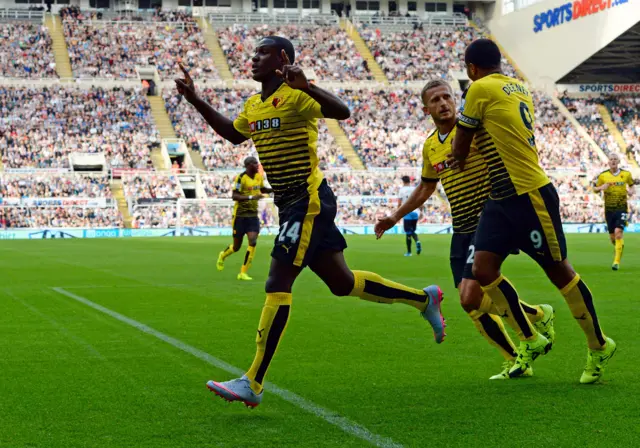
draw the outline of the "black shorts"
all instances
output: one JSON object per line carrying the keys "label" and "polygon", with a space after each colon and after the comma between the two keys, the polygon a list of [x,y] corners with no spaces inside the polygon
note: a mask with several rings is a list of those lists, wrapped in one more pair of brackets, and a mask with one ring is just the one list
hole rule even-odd
{"label": "black shorts", "polygon": [[628,213],[624,211],[605,211],[605,216],[608,232],[611,234],[615,233],[615,229],[620,227],[623,231],[627,224]]}
{"label": "black shorts", "polygon": [[233,237],[242,237],[248,233],[259,233],[260,229],[260,222],[258,217],[234,217],[233,222]]}
{"label": "black shorts", "polygon": [[450,251],[450,266],[454,281],[454,286],[457,288],[463,279],[474,279],[472,272],[473,261],[475,252],[475,247],[474,243],[475,237],[475,233],[454,233],[452,237]]}
{"label": "black shorts", "polygon": [[405,219],[403,220],[404,230],[405,234],[410,235],[412,235],[416,233],[418,220],[409,220]]}
{"label": "black shorts", "polygon": [[316,194],[312,194],[309,198],[299,201],[279,212],[279,222],[280,226],[279,233],[275,239],[275,244],[271,254],[273,258],[297,266],[304,267],[313,262],[314,257],[321,251],[328,250],[343,251],[347,246],[346,241],[334,222],[337,210],[336,198],[326,181],[323,180]]}
{"label": "black shorts", "polygon": [[567,255],[566,241],[561,222],[559,198],[554,186],[550,183],[535,191],[525,194],[497,201],[489,199],[486,204],[481,215],[475,239],[475,250],[495,253],[505,258],[515,249],[519,249],[526,253],[543,268],[557,262],[563,261]]}

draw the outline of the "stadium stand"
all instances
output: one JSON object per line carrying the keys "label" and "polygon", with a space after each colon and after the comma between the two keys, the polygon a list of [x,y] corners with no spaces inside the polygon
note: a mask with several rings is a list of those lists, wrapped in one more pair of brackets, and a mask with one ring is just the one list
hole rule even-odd
{"label": "stadium stand", "polygon": [[55,62],[52,49],[52,40],[46,28],[43,24],[34,23],[29,21],[0,22],[0,77],[13,78],[57,78]]}
{"label": "stadium stand", "polygon": [[156,66],[161,78],[171,79],[179,74],[177,63],[181,62],[190,69],[194,77],[212,79],[219,78],[216,69],[199,27],[191,16],[183,12],[161,13],[143,17],[131,16],[101,16],[96,13],[86,13],[75,8],[68,12],[63,13],[64,30],[73,71],[76,77],[120,78],[131,78],[137,76],[136,66]]}
{"label": "stadium stand", "polygon": [[227,57],[228,64],[234,77],[238,79],[251,79],[251,57],[254,53],[255,46],[261,37],[269,34],[288,36],[297,47],[296,63],[303,67],[314,71],[318,79],[331,80],[371,80],[372,76],[367,65],[346,32],[334,26],[306,25],[259,25],[255,26],[238,24],[217,31],[222,49]]}
{"label": "stadium stand", "polygon": [[151,147],[159,144],[157,133],[149,112],[148,100],[137,90],[121,88],[106,89],[98,88],[89,89],[57,86],[47,87],[0,87],[0,104],[2,108],[0,119],[0,147],[4,168],[69,168],[70,162],[68,155],[72,153],[104,153],[111,167],[146,168],[152,164],[149,155]]}

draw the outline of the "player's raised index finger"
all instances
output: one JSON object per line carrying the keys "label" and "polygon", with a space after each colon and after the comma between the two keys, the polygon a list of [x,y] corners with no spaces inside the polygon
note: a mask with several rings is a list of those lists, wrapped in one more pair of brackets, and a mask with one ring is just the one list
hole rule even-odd
{"label": "player's raised index finger", "polygon": [[191,79],[190,75],[188,71],[182,64],[183,63],[178,63],[179,67],[184,74],[187,79],[187,80],[191,80]]}
{"label": "player's raised index finger", "polygon": [[283,50],[285,49],[281,50],[281,54],[283,59],[285,63],[285,65],[291,65],[290,60],[285,50]]}

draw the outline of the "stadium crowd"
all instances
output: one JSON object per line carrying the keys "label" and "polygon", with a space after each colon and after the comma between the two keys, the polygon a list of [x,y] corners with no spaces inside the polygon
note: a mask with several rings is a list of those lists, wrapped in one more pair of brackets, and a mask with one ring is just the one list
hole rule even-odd
{"label": "stadium crowd", "polygon": [[637,161],[640,162],[640,115],[638,111],[640,110],[640,95],[623,95],[619,96],[613,96],[605,99],[604,103],[610,111],[613,121],[619,129],[627,146],[626,150],[632,153]]}
{"label": "stadium crowd", "polygon": [[356,49],[355,45],[346,32],[334,26],[265,25],[253,26],[235,24],[218,31],[218,36],[222,49],[226,56],[229,67],[234,77],[238,79],[251,79],[251,58],[254,53],[256,45],[263,36],[270,35],[287,36],[296,46],[297,50],[295,63],[306,69],[313,69],[318,79],[331,80],[371,80],[372,76],[366,62]]}
{"label": "stadium crowd", "polygon": [[92,175],[64,174],[40,172],[32,173],[0,173],[0,198],[56,198],[61,197],[99,198],[111,198],[112,194],[109,185],[109,178],[104,175]]}
{"label": "stadium crowd", "polygon": [[154,173],[152,174],[124,174],[122,178],[122,182],[124,189],[125,197],[139,199],[177,199],[185,196],[180,186],[178,178],[173,175]]}
{"label": "stadium crowd", "polygon": [[45,25],[16,21],[9,23],[0,23],[0,77],[17,78],[53,78],[57,77],[55,60],[52,49],[52,40]]}
{"label": "stadium crowd", "polygon": [[63,14],[64,31],[70,59],[75,76],[80,77],[117,78],[131,78],[137,76],[136,66],[155,65],[162,79],[172,79],[179,74],[178,62],[182,62],[190,70],[194,77],[214,79],[218,77],[212,57],[205,43],[204,37],[194,19],[186,13],[169,13],[144,17],[111,17],[107,20],[97,20],[96,14],[87,15],[81,11]]}
{"label": "stadium crowd", "polygon": [[53,207],[0,206],[0,228],[76,228],[80,227],[91,228],[114,227],[123,227],[122,217],[118,209],[113,207],[97,208],[90,208],[77,206],[73,207]]}
{"label": "stadium crowd", "polygon": [[94,88],[87,90],[57,86],[37,88],[27,87],[0,87],[0,150],[5,168],[68,168],[70,164],[68,155],[72,152],[91,153],[103,153],[112,167],[147,168],[151,162],[150,149],[159,143],[159,137],[150,114],[150,107],[147,99],[136,90],[118,88],[110,89]]}

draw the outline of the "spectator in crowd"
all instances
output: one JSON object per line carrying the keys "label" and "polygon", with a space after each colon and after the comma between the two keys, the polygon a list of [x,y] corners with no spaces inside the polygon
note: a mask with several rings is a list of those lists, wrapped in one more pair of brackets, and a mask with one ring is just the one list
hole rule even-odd
{"label": "spectator in crowd", "polygon": [[52,49],[52,40],[45,25],[28,22],[15,21],[8,23],[0,23],[0,77],[17,78],[57,78],[55,61]]}
{"label": "spectator in crowd", "polygon": [[184,194],[176,176],[156,173],[151,174],[124,174],[122,180],[125,196],[126,197],[137,199],[176,199],[184,197]]}
{"label": "spectator in crowd", "polygon": [[56,173],[37,172],[33,173],[0,173],[0,198],[68,198],[72,197],[87,198],[113,198],[109,185],[109,177],[102,175],[60,174]]}

